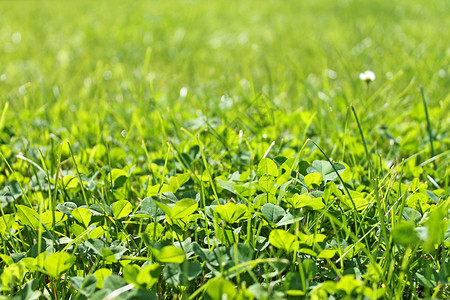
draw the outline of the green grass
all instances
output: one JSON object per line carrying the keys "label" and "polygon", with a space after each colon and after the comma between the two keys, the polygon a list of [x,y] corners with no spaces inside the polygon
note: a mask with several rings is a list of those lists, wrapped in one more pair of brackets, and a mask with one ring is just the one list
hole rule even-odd
{"label": "green grass", "polygon": [[[450,298],[449,217],[449,140],[450,69],[448,1],[328,1],[244,1],[86,2],[71,3],[7,1],[0,4],[0,299],[418,299]],[[377,75],[375,81],[363,82],[358,76],[369,69]]]}

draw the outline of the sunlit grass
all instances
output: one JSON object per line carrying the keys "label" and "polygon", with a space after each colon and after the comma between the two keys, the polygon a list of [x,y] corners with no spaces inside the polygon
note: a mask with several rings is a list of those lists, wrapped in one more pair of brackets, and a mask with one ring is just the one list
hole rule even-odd
{"label": "sunlit grass", "polygon": [[0,2],[0,238],[0,292],[3,297],[62,299],[224,299],[325,299],[329,297],[369,299],[448,298],[450,277],[448,208],[449,152],[449,49],[449,2],[405,1],[395,2],[320,1],[212,2],[200,1],[68,3]]}

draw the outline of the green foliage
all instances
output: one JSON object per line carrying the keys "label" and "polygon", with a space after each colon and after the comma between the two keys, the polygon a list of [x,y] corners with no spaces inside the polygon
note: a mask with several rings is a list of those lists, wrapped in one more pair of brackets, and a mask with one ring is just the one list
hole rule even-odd
{"label": "green foliage", "polygon": [[120,200],[113,203],[111,208],[114,215],[116,219],[120,219],[124,218],[129,215],[132,211],[132,206],[130,202],[126,200]]}
{"label": "green foliage", "polygon": [[294,251],[299,249],[299,247],[297,239],[294,235],[284,230],[276,229],[270,233],[269,238],[270,243],[275,247],[282,249],[289,252]]}
{"label": "green foliage", "polygon": [[444,28],[449,28],[449,1],[319,1],[174,1],[153,2],[0,2],[0,299],[450,299],[449,148],[449,50]]}
{"label": "green foliage", "polygon": [[46,258],[44,262],[44,268],[50,276],[54,277],[58,277],[60,274],[68,269],[73,265],[75,258],[68,253],[66,252],[56,252],[51,254],[47,257]]}

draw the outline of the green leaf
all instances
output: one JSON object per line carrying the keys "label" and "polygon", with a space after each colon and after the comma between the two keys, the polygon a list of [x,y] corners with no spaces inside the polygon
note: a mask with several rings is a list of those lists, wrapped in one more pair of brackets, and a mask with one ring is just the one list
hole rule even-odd
{"label": "green leaf", "polygon": [[170,217],[172,216],[172,212],[171,207],[170,208],[167,204],[157,201],[155,201],[156,205],[163,211],[166,216]]}
{"label": "green leaf", "polygon": [[277,205],[270,203],[265,203],[261,209],[261,213],[265,216],[267,220],[273,223],[277,223],[279,221],[284,217],[286,213],[284,209],[281,207]]}
{"label": "green leaf", "polygon": [[311,249],[307,248],[301,248],[297,250],[301,253],[303,253],[309,255],[313,257],[316,257],[317,255],[317,253]]}
{"label": "green leaf", "polygon": [[422,215],[418,211],[408,207],[404,207],[402,214],[403,218],[408,222],[413,222],[417,224],[422,218]]}
{"label": "green leaf", "polygon": [[232,282],[228,280],[221,277],[216,277],[218,278],[211,279],[208,287],[206,292],[210,297],[213,300],[234,299],[237,293],[237,290]]}
{"label": "green leaf", "polygon": [[[353,200],[355,203],[356,208],[359,212],[360,211],[366,208],[370,203],[370,201],[366,198],[358,197],[353,198]],[[350,198],[349,201],[350,203]]]}
{"label": "green leaf", "polygon": [[433,251],[435,246],[443,241],[449,223],[448,216],[448,209],[447,206],[449,205],[444,203],[443,205],[434,207],[434,208],[430,213],[426,221],[425,222],[425,226],[427,230],[427,237],[423,246],[425,251],[429,252]]}
{"label": "green leaf", "polygon": [[88,298],[96,291],[97,285],[97,280],[96,278],[92,273],[85,278],[79,277],[70,277],[70,283],[71,281],[73,287],[83,295]]}
{"label": "green leaf", "polygon": [[247,207],[243,204],[236,204],[232,202],[228,202],[227,204],[221,205],[216,206],[215,209],[219,215],[220,218],[230,224],[236,223],[237,222],[242,218],[244,217],[247,210]]}
{"label": "green leaf", "polygon": [[113,187],[115,189],[122,187],[124,185],[128,178],[128,173],[121,169],[112,169],[110,175],[111,177],[107,179],[112,179]]}
{"label": "green leaf", "polygon": [[185,173],[183,174],[179,174],[176,176],[170,177],[169,180],[169,184],[170,190],[173,194],[174,193],[185,183],[190,179],[190,175],[189,173]]}
{"label": "green leaf", "polygon": [[181,200],[177,202],[171,210],[171,214],[170,217],[173,218],[183,218],[192,214],[197,210],[198,206],[198,202],[193,199],[187,198]]}
{"label": "green leaf", "polygon": [[8,235],[10,234],[10,230],[13,225],[15,221],[15,217],[14,216],[10,214],[5,214],[7,215],[0,216],[0,234],[4,235],[8,234]]}
{"label": "green leaf", "polygon": [[437,272],[428,265],[422,267],[414,273],[415,278],[419,281],[418,282],[427,288],[432,289],[436,288],[437,284],[439,281],[439,276]]}
{"label": "green leaf", "polygon": [[77,237],[84,233],[85,232],[85,228],[78,224],[73,224],[70,226],[70,230],[75,236],[76,237]]}
{"label": "green leaf", "polygon": [[333,166],[327,161],[317,160],[312,163],[311,167],[307,168],[307,172],[308,174],[315,173],[319,173],[321,174],[324,181],[332,181],[339,177],[338,176],[334,170],[333,167],[336,169],[338,174],[342,174],[345,170],[345,166],[342,164],[338,163],[334,163]]}
{"label": "green leaf", "polygon": [[285,288],[287,289],[286,293],[291,296],[300,296],[305,295],[305,287],[303,286],[301,277],[299,273],[300,272],[288,272],[285,277],[286,284]]}
{"label": "green leaf", "polygon": [[64,189],[69,190],[77,189],[79,186],[79,182],[77,178],[75,176],[71,175],[67,175],[63,177],[61,182],[64,188]]}
{"label": "green leaf", "polygon": [[0,277],[0,282],[3,286],[3,290],[8,290],[15,285],[19,280],[19,282],[23,280],[25,273],[29,271],[26,268],[26,264],[21,261],[17,263],[14,263],[8,266],[3,268]]}
{"label": "green leaf", "polygon": [[102,248],[101,252],[102,254],[102,256],[106,262],[112,263],[113,262],[117,262],[117,260],[113,253],[110,249],[106,248]]}
{"label": "green leaf", "polygon": [[1,190],[0,191],[0,202],[2,207],[3,207],[9,203],[14,202],[23,195],[23,193],[18,182],[15,180],[13,180],[8,184]]}
{"label": "green leaf", "polygon": [[146,199],[145,197],[141,203],[141,210],[150,216],[154,217],[162,215],[164,215],[164,212],[159,208],[157,204],[152,198],[148,197]]}
{"label": "green leaf", "polygon": [[100,269],[99,269],[94,272],[94,276],[96,277],[97,281],[97,288],[102,289],[103,287],[103,283],[104,279],[111,275],[112,273],[112,271],[110,269],[102,268]]}
{"label": "green leaf", "polygon": [[275,184],[275,182],[272,175],[262,175],[259,180],[258,183],[259,186],[264,193],[270,193]]}
{"label": "green leaf", "polygon": [[[254,251],[253,251],[251,247],[245,244],[241,243],[237,243],[236,247],[238,251],[234,251],[234,248],[229,248],[230,252],[231,260],[236,263],[241,263],[246,262],[252,260]],[[237,260],[236,258],[237,255]]]}
{"label": "green leaf", "polygon": [[85,229],[86,228],[88,227],[91,220],[92,214],[89,209],[88,209],[84,207],[78,207],[71,212],[72,216],[80,223],[84,225]]}
{"label": "green leaf", "polygon": [[102,144],[97,144],[91,149],[90,158],[91,159],[97,160],[97,161],[102,159],[107,153],[107,151],[106,147]]}
{"label": "green leaf", "polygon": [[324,241],[326,237],[326,235],[322,234],[307,234],[299,233],[299,236],[298,234],[301,243],[306,244],[309,246],[313,246],[315,243],[319,243]]}
{"label": "green leaf", "polygon": [[418,238],[417,234],[415,230],[415,226],[411,223],[403,222],[404,223],[397,224],[394,228],[392,232],[394,242],[403,246],[408,246],[417,242],[418,242]]}
{"label": "green leaf", "polygon": [[[32,272],[41,271],[37,268],[43,269],[43,267],[45,260],[46,255],[47,257],[48,252],[46,251],[42,252],[35,258],[31,257],[25,257],[20,260],[22,262],[24,262],[28,270],[28,271]],[[37,246],[36,249],[37,251]]]}
{"label": "green leaf", "polygon": [[235,243],[238,239],[238,235],[231,229],[227,227],[217,225],[215,226],[214,227],[215,233],[215,237],[225,245],[230,246]]}
{"label": "green leaf", "polygon": [[55,277],[59,277],[61,273],[69,269],[73,264],[75,260],[75,257],[66,252],[56,252],[54,253],[49,255],[45,260],[44,264],[44,268],[48,273],[50,276]]}
{"label": "green leaf", "polygon": [[103,289],[108,289],[112,291],[116,290],[126,285],[126,283],[123,279],[123,278],[117,275],[113,274],[104,279],[103,284]]}
{"label": "green leaf", "polygon": [[132,205],[129,201],[125,200],[119,200],[112,204],[112,211],[116,219],[121,219],[127,217],[132,211]]}
{"label": "green leaf", "polygon": [[166,184],[161,185],[157,184],[148,188],[146,197],[150,197],[160,195],[167,192],[170,192],[170,187]]}
{"label": "green leaf", "polygon": [[[89,300],[103,300],[114,291],[107,289],[97,290],[90,298],[89,296]],[[102,285],[103,287],[103,283],[101,283]]]}
{"label": "green leaf", "polygon": [[302,261],[303,268],[304,270],[305,276],[307,280],[311,280],[315,277],[316,277],[319,272],[319,269],[318,264],[316,260],[308,259],[306,259]]}
{"label": "green leaf", "polygon": [[161,267],[159,264],[155,263],[153,264],[147,265],[140,270],[137,280],[137,283],[142,287],[146,289],[150,289],[154,284],[158,282],[160,275],[161,271]]}
{"label": "green leaf", "polygon": [[269,236],[269,240],[272,245],[277,248],[286,250],[288,252],[297,250],[298,248],[298,243],[295,236],[292,234],[284,230],[278,229],[273,229]]}
{"label": "green leaf", "polygon": [[71,211],[76,208],[77,208],[77,205],[75,203],[68,201],[70,202],[66,202],[63,204],[58,204],[56,207],[57,210],[62,212],[68,215],[71,215]]}
{"label": "green leaf", "polygon": [[181,219],[188,216],[192,214],[197,210],[198,206],[198,202],[193,199],[187,198],[186,198],[179,201],[171,208],[167,205],[161,202],[155,201],[157,202],[155,202],[158,206],[168,217],[176,219]]}
{"label": "green leaf", "polygon": [[155,223],[150,223],[147,227],[145,231],[146,234],[148,234],[149,238],[153,240],[157,240],[161,235],[164,230],[164,228],[160,223],[156,223],[156,230],[155,227]]}
{"label": "green leaf", "polygon": [[333,258],[336,253],[336,250],[328,249],[324,249],[326,250],[322,250],[317,256],[318,258],[322,258],[329,259]]}
{"label": "green leaf", "polygon": [[216,181],[219,186],[224,189],[234,194],[236,194],[235,185],[235,183],[229,181],[225,181],[219,178],[216,178]]}
{"label": "green leaf", "polygon": [[41,214],[40,219],[41,223],[43,223],[47,228],[51,228],[51,227],[53,223],[53,216],[55,219],[55,225],[56,225],[67,220],[67,216],[63,213],[58,211],[53,212],[51,211],[45,211],[45,212]]}
{"label": "green leaf", "polygon": [[319,210],[323,209],[326,205],[322,202],[322,198],[318,197],[316,198],[312,198],[309,196],[305,194],[300,195],[298,194],[294,194],[294,196],[285,200],[295,209],[301,208],[304,207],[309,207],[314,210]]}
{"label": "green leaf", "polygon": [[123,272],[123,276],[124,280],[128,283],[137,283],[138,276],[141,268],[137,265],[135,264],[129,264],[125,266]]}
{"label": "green leaf", "polygon": [[185,259],[185,254],[183,250],[172,245],[170,245],[163,248],[155,253],[156,258],[161,262],[166,263],[182,263]]}
{"label": "green leaf", "polygon": [[346,294],[350,296],[352,294],[353,290],[357,288],[362,285],[362,282],[354,278],[354,275],[344,275],[336,284],[336,289],[345,291]]}
{"label": "green leaf", "polygon": [[164,269],[163,272],[163,276],[165,280],[169,285],[174,286],[178,286],[182,285],[183,281],[181,267],[180,269],[180,264],[167,264]]}
{"label": "green leaf", "polygon": [[258,163],[257,174],[258,176],[269,175],[276,177],[278,174],[278,169],[276,163],[272,160],[268,158],[264,158]]}
{"label": "green leaf", "polygon": [[[91,231],[89,232],[88,237],[90,239],[97,239],[101,237],[105,232],[105,229],[102,227],[96,227]],[[94,226],[96,225],[91,225],[91,227]]]}
{"label": "green leaf", "polygon": [[125,252],[129,250],[128,249],[122,246],[111,246],[107,248],[102,248],[102,255],[106,261],[111,262],[115,262],[120,259]]}
{"label": "green leaf", "polygon": [[265,194],[261,194],[255,197],[253,203],[254,201],[254,207],[259,207],[263,205],[264,204],[269,203],[276,204],[277,202],[276,196],[270,193],[263,193]]}
{"label": "green leaf", "polygon": [[436,194],[431,191],[426,190],[428,191],[425,192],[428,197],[436,204],[439,202],[439,198]]}
{"label": "green leaf", "polygon": [[102,248],[106,247],[105,246],[104,242],[98,239],[89,239],[84,243],[86,247],[93,250],[96,254],[101,256],[102,254]]}
{"label": "green leaf", "polygon": [[248,291],[257,299],[270,299],[271,294],[272,293],[267,290],[270,288],[261,286],[261,284],[257,283],[255,283],[250,286],[249,285]]}
{"label": "green leaf", "polygon": [[37,229],[39,225],[40,224],[38,218],[37,220],[38,215],[36,211],[26,206],[22,205],[16,205],[16,208],[17,212],[16,217],[18,218],[19,222],[26,226],[28,226],[34,229]]}
{"label": "green leaf", "polygon": [[24,287],[20,290],[19,295],[18,295],[11,299],[18,300],[37,300],[41,298],[43,293],[38,290],[38,282],[33,279],[26,283]]}
{"label": "green leaf", "polygon": [[81,290],[80,292],[87,297],[89,297],[96,291],[97,281],[96,277],[92,274],[90,274],[84,279],[81,286]]}
{"label": "green leaf", "polygon": [[315,185],[320,186],[323,180],[322,174],[320,173],[310,173],[312,174],[307,174],[304,178],[305,184],[309,187],[307,188],[312,188],[314,184]]}
{"label": "green leaf", "polygon": [[419,193],[419,192],[411,195],[407,198],[406,203],[407,206],[415,209],[424,211],[426,207],[429,207],[429,203],[428,205],[429,200],[427,194],[425,193]]}
{"label": "green leaf", "polygon": [[281,226],[289,225],[297,222],[303,219],[305,217],[302,215],[298,216],[294,216],[288,212],[285,215],[277,224],[278,227]]}
{"label": "green leaf", "polygon": [[11,257],[11,256],[4,254],[0,254],[0,258],[7,264],[5,265],[10,265],[14,264],[14,260]]}
{"label": "green leaf", "polygon": [[194,262],[186,261],[181,264],[167,264],[163,271],[163,276],[167,283],[173,286],[188,285],[190,281],[196,278],[202,271],[202,265],[198,262]]}

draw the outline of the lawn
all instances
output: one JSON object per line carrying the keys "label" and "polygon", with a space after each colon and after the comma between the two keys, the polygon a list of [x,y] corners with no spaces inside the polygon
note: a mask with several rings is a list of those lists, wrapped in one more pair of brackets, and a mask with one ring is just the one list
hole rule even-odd
{"label": "lawn", "polygon": [[316,1],[228,1],[172,0],[168,1],[76,1],[0,1],[0,299],[439,299],[450,298],[449,151],[450,107],[450,1],[381,1],[332,0]]}

